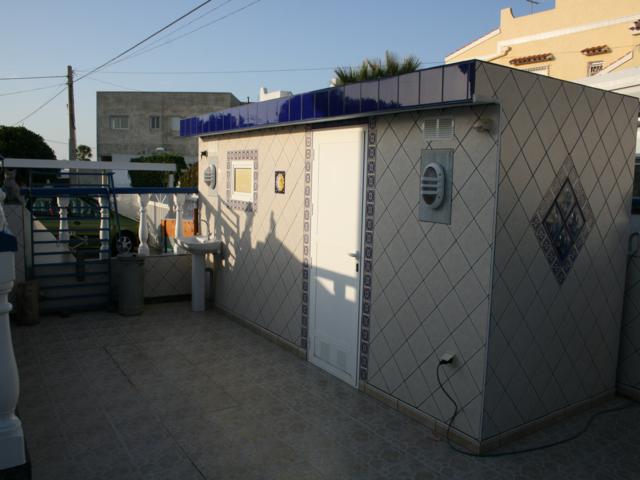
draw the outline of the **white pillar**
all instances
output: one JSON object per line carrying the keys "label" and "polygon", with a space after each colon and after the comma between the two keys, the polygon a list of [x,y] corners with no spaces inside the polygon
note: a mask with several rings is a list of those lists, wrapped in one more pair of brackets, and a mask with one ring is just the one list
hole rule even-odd
{"label": "white pillar", "polygon": [[138,231],[139,238],[138,255],[144,256],[148,256],[150,253],[148,245],[147,213],[147,206],[150,199],[150,194],[138,194],[139,210],[139,233]]}
{"label": "white pillar", "polygon": [[0,235],[4,236],[4,239],[0,238],[0,387],[0,470],[12,468],[26,463],[23,432],[20,420],[16,417],[15,412],[19,394],[19,377],[12,344],[9,319],[9,313],[12,307],[8,300],[8,295],[12,288],[15,279],[14,258],[13,248],[4,248],[2,244],[5,239],[12,236],[5,231],[6,223],[2,206],[6,194],[0,189]]}
{"label": "white pillar", "polygon": [[[175,207],[175,233],[174,235],[175,239],[182,239],[183,235],[182,222],[184,214],[184,210],[185,194],[174,194],[173,198]],[[183,249],[177,245],[177,242],[174,246],[174,254],[184,253]]]}
{"label": "white pillar", "polygon": [[59,227],[58,240],[63,241],[68,241],[70,237],[68,229],[69,229],[68,218],[68,213],[69,197],[57,197],[57,202],[59,209]]}
{"label": "white pillar", "polygon": [[106,259],[110,256],[108,252],[102,252],[102,250],[108,250],[111,248],[110,241],[110,230],[109,219],[110,213],[106,207],[108,207],[108,200],[104,197],[98,197],[98,201],[100,209],[100,226],[99,237],[100,243],[99,247],[101,251],[99,255],[100,259]]}

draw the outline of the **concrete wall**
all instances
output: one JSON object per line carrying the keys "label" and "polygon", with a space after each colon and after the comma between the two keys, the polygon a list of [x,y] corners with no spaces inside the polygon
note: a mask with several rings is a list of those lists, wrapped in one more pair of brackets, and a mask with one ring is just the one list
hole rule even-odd
{"label": "concrete wall", "polygon": [[[202,215],[208,219],[212,233],[224,242],[225,257],[216,270],[215,302],[217,306],[243,319],[262,327],[296,346],[300,345],[302,297],[303,213],[304,203],[304,155],[305,129],[295,127],[242,134],[226,135],[211,140],[203,139],[200,143],[200,150],[208,150],[210,158],[218,154],[218,195],[213,195],[200,177]],[[253,211],[244,211],[227,197],[227,160],[231,152],[247,152],[257,150],[258,179],[257,208]],[[274,194],[274,173],[277,169],[286,171],[286,194]],[[201,173],[207,167],[201,166]]]}
{"label": "concrete wall", "polygon": [[[377,118],[378,147],[376,159],[375,220],[373,250],[373,274],[368,383],[434,419],[447,422],[454,410],[437,383],[436,370],[439,358],[445,352],[457,353],[456,364],[443,370],[444,385],[455,397],[461,409],[454,427],[475,439],[480,438],[492,263],[494,218],[497,182],[498,131],[488,133],[471,128],[478,118],[490,118],[497,126],[498,110],[495,106],[449,109],[444,114],[453,116],[456,131],[453,139],[425,142],[420,120],[440,112],[422,112]],[[421,149],[454,148],[452,217],[450,225],[420,222],[418,218]]]}
{"label": "concrete wall", "polygon": [[[166,151],[197,159],[197,140],[192,138],[180,138],[179,131],[171,130],[171,117],[187,117],[199,112],[216,111],[241,104],[231,93],[183,92],[97,92],[97,157],[123,155],[128,158],[145,154],[152,154],[157,147],[164,147]],[[129,128],[125,130],[110,129],[110,119],[111,115],[129,115]],[[153,114],[161,117],[161,129],[150,129],[150,118]]]}
{"label": "concrete wall", "polygon": [[[476,92],[484,98],[495,98],[501,105],[501,141],[495,254],[482,435],[483,440],[490,439],[576,404],[594,399],[615,389],[626,264],[638,106],[636,99],[490,64],[478,66]],[[585,226],[565,261],[559,260],[536,217],[542,221],[568,177],[585,218]]]}

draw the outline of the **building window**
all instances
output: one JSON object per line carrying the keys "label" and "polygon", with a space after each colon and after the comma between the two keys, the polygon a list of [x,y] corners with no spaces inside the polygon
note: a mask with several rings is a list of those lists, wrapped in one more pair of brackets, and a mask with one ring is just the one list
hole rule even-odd
{"label": "building window", "polygon": [[110,155],[108,156],[101,156],[101,161],[106,162],[111,162],[112,160],[112,156]]}
{"label": "building window", "polygon": [[128,116],[111,116],[110,119],[110,128],[113,129],[128,129],[129,126],[128,121]]}
{"label": "building window", "polygon": [[604,62],[602,61],[598,61],[594,62],[589,62],[588,67],[588,76],[593,76],[597,74],[603,70],[604,66]]}
{"label": "building window", "polygon": [[253,161],[234,161],[231,166],[232,170],[232,183],[231,188],[232,192],[231,199],[240,201],[251,202],[253,198],[253,169],[254,165]]}
{"label": "building window", "polygon": [[175,133],[179,133],[180,129],[180,121],[183,119],[180,117],[175,116],[171,117],[170,122],[171,130]]}
{"label": "building window", "polygon": [[150,116],[150,128],[153,129],[160,129],[161,124],[160,123],[160,116]]}
{"label": "building window", "polygon": [[526,71],[534,73],[545,76],[549,76],[549,66],[547,65],[548,66],[533,67],[524,69],[524,71]]}

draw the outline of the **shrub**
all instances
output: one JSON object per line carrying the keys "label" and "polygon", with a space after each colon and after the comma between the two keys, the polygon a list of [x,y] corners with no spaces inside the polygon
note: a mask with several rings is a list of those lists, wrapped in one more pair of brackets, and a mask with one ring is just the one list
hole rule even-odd
{"label": "shrub", "polygon": [[[145,171],[129,171],[129,175],[132,187],[166,187],[171,173],[169,172]],[[181,156],[169,153],[164,153],[138,157],[130,160],[134,163],[172,163],[176,165],[176,178],[180,178],[183,172],[187,167],[183,157]]]}

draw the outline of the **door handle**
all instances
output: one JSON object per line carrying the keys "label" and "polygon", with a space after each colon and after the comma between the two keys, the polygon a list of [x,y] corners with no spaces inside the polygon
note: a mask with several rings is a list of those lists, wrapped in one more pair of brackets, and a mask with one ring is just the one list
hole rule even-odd
{"label": "door handle", "polygon": [[355,252],[348,253],[348,257],[349,256],[353,258],[358,259],[360,258],[360,253],[359,251],[355,251]]}

